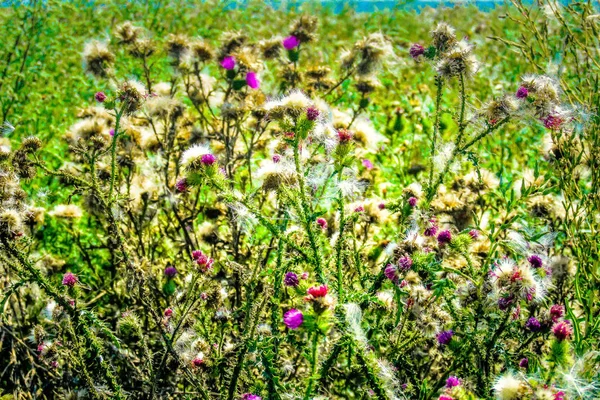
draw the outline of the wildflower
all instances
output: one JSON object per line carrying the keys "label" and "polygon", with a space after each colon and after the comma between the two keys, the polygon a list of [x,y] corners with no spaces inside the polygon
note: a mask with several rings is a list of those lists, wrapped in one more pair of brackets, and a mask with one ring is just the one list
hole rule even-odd
{"label": "wildflower", "polygon": [[525,369],[527,369],[529,365],[529,361],[527,357],[523,358],[519,361],[519,367]]}
{"label": "wildflower", "polygon": [[183,152],[180,163],[183,168],[188,169],[193,169],[198,167],[202,162],[202,158],[204,155],[211,154],[210,149],[205,145],[196,144]]}
{"label": "wildflower", "polygon": [[357,206],[354,210],[354,212],[359,213],[364,212],[364,206],[361,205]]}
{"label": "wildflower", "polygon": [[413,264],[413,260],[408,256],[404,256],[406,257],[402,257],[398,260],[398,264],[400,268],[404,271],[405,271],[409,270],[412,266]]}
{"label": "wildflower", "polygon": [[214,261],[212,258],[210,258],[201,251],[200,250],[196,250],[192,252],[192,257],[196,263],[200,268],[203,272],[205,272],[212,268]]}
{"label": "wildflower", "polygon": [[249,87],[253,89],[258,89],[260,86],[260,82],[258,79],[256,72],[248,72],[246,75],[246,82]]}
{"label": "wildflower", "polygon": [[320,285],[322,286],[318,286],[310,287],[307,291],[308,295],[313,297],[311,298],[322,298],[326,296],[328,292],[328,287],[325,285]]}
{"label": "wildflower", "polygon": [[188,184],[186,179],[184,177],[176,182],[175,187],[176,191],[180,193],[186,192],[188,188]]}
{"label": "wildflower", "polygon": [[242,395],[242,400],[261,400],[263,399],[259,396],[254,394],[248,393],[246,393]]}
{"label": "wildflower", "polygon": [[398,270],[396,266],[392,264],[388,264],[385,269],[384,271],[384,275],[390,280],[395,283],[397,282],[398,278],[397,274],[397,270]]}
{"label": "wildflower", "polygon": [[446,388],[452,388],[460,385],[461,384],[459,379],[455,376],[450,376],[446,381]]}
{"label": "wildflower", "polygon": [[84,48],[83,55],[86,71],[97,77],[105,78],[109,75],[111,67],[115,60],[115,56],[109,49],[106,43],[95,41],[87,42]]}
{"label": "wildflower", "polygon": [[299,46],[300,44],[300,40],[295,36],[291,35],[283,39],[282,43],[283,47],[287,50],[292,50]]}
{"label": "wildflower", "polygon": [[166,317],[171,317],[173,313],[173,309],[169,308],[167,308],[166,310],[165,308],[164,315]]}
{"label": "wildflower", "polygon": [[372,162],[371,161],[367,159],[363,159],[362,161],[362,165],[368,170],[370,170],[374,167]]}
{"label": "wildflower", "polygon": [[479,236],[479,231],[474,229],[473,229],[469,231],[469,236],[474,240],[478,238]]}
{"label": "wildflower", "polygon": [[443,346],[448,345],[451,341],[454,334],[453,330],[447,330],[439,333],[438,333],[436,337],[439,344]]}
{"label": "wildflower", "polygon": [[525,384],[511,373],[507,373],[499,378],[496,382],[493,388],[495,395],[498,400],[517,400],[523,398],[522,393],[525,389]]}
{"label": "wildflower", "polygon": [[569,320],[565,320],[555,323],[552,328],[552,332],[558,341],[563,341],[569,338],[573,333],[573,329]]}
{"label": "wildflower", "polygon": [[83,214],[83,212],[79,206],[72,204],[67,205],[57,205],[54,209],[50,214],[55,217],[59,218],[72,219],[79,219]]}
{"label": "wildflower", "polygon": [[409,53],[412,58],[416,60],[422,55],[425,53],[425,48],[421,45],[416,43],[412,45],[409,50]]}
{"label": "wildflower", "polygon": [[534,317],[530,317],[526,323],[525,325],[526,329],[527,329],[532,332],[537,332],[541,330],[541,324],[538,319],[537,319]]}
{"label": "wildflower", "polygon": [[553,322],[557,322],[558,320],[564,316],[564,308],[562,305],[556,304],[550,308],[550,315]]}
{"label": "wildflower", "polygon": [[175,267],[171,266],[167,266],[164,271],[165,276],[169,279],[170,279],[174,278],[177,274],[177,271]]}
{"label": "wildflower", "polygon": [[418,199],[415,197],[411,197],[408,199],[408,203],[411,207],[415,207],[417,205]]}
{"label": "wildflower", "polygon": [[62,284],[67,287],[72,288],[76,285],[78,281],[78,277],[74,274],[70,272],[66,272],[68,273],[65,273],[62,280]]}
{"label": "wildflower", "polygon": [[236,64],[236,60],[235,57],[231,56],[226,56],[221,62],[221,66],[226,70],[232,70],[234,69]]}
{"label": "wildflower", "polygon": [[114,129],[110,129],[109,131],[109,135],[112,137],[116,136],[115,135],[115,131]]}
{"label": "wildflower", "polygon": [[437,399],[440,400],[453,400],[455,399],[451,397],[446,395],[442,395]]}
{"label": "wildflower", "polygon": [[95,95],[94,97],[97,102],[102,103],[106,100],[107,96],[106,97],[105,93],[100,91],[100,92],[95,93]]}
{"label": "wildflower", "polygon": [[297,275],[293,272],[287,272],[284,278],[284,282],[285,286],[292,287],[297,287],[299,284],[299,280]]}
{"label": "wildflower", "polygon": [[538,269],[536,268],[540,268],[543,266],[543,262],[541,257],[539,255],[535,255],[535,254],[528,257],[528,260],[532,267]]}
{"label": "wildflower", "polygon": [[272,157],[272,161],[275,163],[279,163],[281,160],[281,155],[277,154],[274,154]]}
{"label": "wildflower", "polygon": [[352,138],[352,133],[349,131],[345,129],[341,129],[337,132],[339,143],[341,144],[345,144],[349,142]]}
{"label": "wildflower", "polygon": [[317,218],[316,222],[320,227],[321,229],[325,230],[327,227],[327,221],[323,218]]}
{"label": "wildflower", "polygon": [[445,22],[440,22],[436,27],[431,33],[433,44],[439,52],[444,52],[456,44],[457,40],[456,39],[455,30]]}
{"label": "wildflower", "polygon": [[202,357],[200,356],[196,356],[192,361],[192,366],[196,368],[197,368],[203,365],[204,363],[204,361]]}
{"label": "wildflower", "polygon": [[519,99],[523,99],[528,97],[529,92],[527,88],[525,86],[521,86],[517,91],[515,96]]}
{"label": "wildflower", "polygon": [[302,325],[303,321],[303,316],[302,312],[296,309],[291,309],[285,313],[283,318],[284,322],[284,323],[288,328],[293,330],[297,329]]}
{"label": "wildflower", "polygon": [[306,116],[308,120],[313,121],[317,120],[320,114],[319,110],[315,107],[311,106],[306,109]]}
{"label": "wildflower", "polygon": [[430,219],[428,223],[429,224],[427,228],[425,229],[424,234],[425,236],[432,237],[436,235],[438,228],[437,224],[435,219]]}
{"label": "wildflower", "polygon": [[212,154],[208,153],[210,154],[205,154],[201,156],[201,163],[207,166],[213,165],[216,161],[216,157]]}
{"label": "wildflower", "polygon": [[545,128],[552,130],[559,130],[564,122],[564,120],[562,117],[554,115],[549,115],[542,119]]}
{"label": "wildflower", "polygon": [[441,231],[437,236],[438,243],[441,245],[444,245],[450,243],[452,239],[452,235],[450,231],[448,230],[443,230],[445,231]]}

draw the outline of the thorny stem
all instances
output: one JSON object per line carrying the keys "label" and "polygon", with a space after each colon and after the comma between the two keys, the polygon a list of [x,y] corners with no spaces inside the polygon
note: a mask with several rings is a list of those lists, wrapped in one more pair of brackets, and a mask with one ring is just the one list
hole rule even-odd
{"label": "thorny stem", "polygon": [[433,136],[432,135],[431,154],[430,156],[432,160],[430,165],[429,182],[429,186],[431,186],[433,179],[434,164],[433,160],[435,155],[437,139],[438,134],[440,125],[441,103],[442,98],[443,80],[441,76],[437,75],[436,78],[436,86],[437,90],[436,94],[435,117]]}
{"label": "thorny stem", "polygon": [[320,331],[316,330],[313,335],[311,353],[311,363],[309,380],[304,398],[304,400],[309,400],[314,386],[315,382],[318,378],[316,371],[318,360],[318,354],[317,350],[318,348],[319,332]]}
{"label": "thorny stem", "polygon": [[116,158],[116,149],[117,141],[119,133],[119,125],[121,117],[123,112],[123,108],[116,112],[115,119],[114,135],[113,136],[111,146],[111,167],[110,186],[109,190],[108,199],[109,204],[112,203],[112,196],[114,185],[115,180]]}

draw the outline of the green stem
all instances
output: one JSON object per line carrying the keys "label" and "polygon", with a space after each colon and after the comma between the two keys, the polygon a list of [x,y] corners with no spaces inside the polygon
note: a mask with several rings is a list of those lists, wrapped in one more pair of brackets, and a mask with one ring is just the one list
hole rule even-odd
{"label": "green stem", "polygon": [[319,333],[320,332],[316,331],[313,336],[311,354],[311,362],[310,375],[309,380],[304,398],[304,400],[309,400],[313,389],[314,385],[318,378],[316,371],[318,360],[318,351],[317,353],[318,345]]}

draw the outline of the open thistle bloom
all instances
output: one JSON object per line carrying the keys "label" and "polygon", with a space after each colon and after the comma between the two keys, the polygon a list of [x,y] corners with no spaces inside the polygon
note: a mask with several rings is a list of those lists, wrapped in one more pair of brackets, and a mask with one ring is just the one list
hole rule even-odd
{"label": "open thistle bloom", "polygon": [[308,295],[312,297],[313,298],[322,298],[326,296],[328,292],[328,287],[325,285],[322,285],[318,286],[310,287],[307,291]]}
{"label": "open thistle bloom", "polygon": [[231,56],[226,56],[221,62],[221,66],[226,70],[232,70],[234,69],[236,64],[236,60],[235,57]]}
{"label": "open thistle bloom", "polygon": [[94,97],[97,102],[102,103],[106,100],[107,96],[106,97],[105,93],[100,91],[101,92],[97,92]]}
{"label": "open thistle bloom", "polygon": [[300,40],[295,36],[291,35],[283,39],[282,43],[283,47],[287,50],[292,50],[299,46],[300,44]]}
{"label": "open thistle bloom", "polygon": [[246,75],[246,82],[249,87],[253,89],[258,89],[260,86],[260,82],[257,76],[256,72],[249,71]]}
{"label": "open thistle bloom", "polygon": [[180,163],[183,168],[189,170],[194,170],[199,168],[200,166],[205,165],[212,160],[212,162],[216,161],[210,150],[207,145],[196,144],[184,151],[181,157]]}
{"label": "open thistle bloom", "polygon": [[285,286],[292,287],[297,287],[299,284],[299,280],[297,275],[293,272],[287,272],[284,278],[284,282]]}
{"label": "open thistle bloom", "polygon": [[202,272],[205,272],[211,269],[213,265],[214,261],[213,259],[209,257],[200,250],[196,250],[192,252],[192,256],[194,260]]}
{"label": "open thistle bloom", "polygon": [[448,345],[451,341],[453,337],[454,333],[453,330],[447,330],[439,333],[438,333],[437,337],[436,337],[439,344],[443,346]]}
{"label": "open thistle bloom", "polygon": [[285,313],[283,319],[284,323],[288,328],[293,330],[297,329],[302,325],[304,318],[302,312],[296,309],[291,309]]}
{"label": "open thistle bloom", "polygon": [[552,328],[552,332],[558,341],[563,341],[569,338],[573,333],[573,328],[569,320],[564,320],[558,322],[554,324]]}
{"label": "open thistle bloom", "polygon": [[78,283],[78,277],[74,274],[70,272],[66,272],[68,273],[65,273],[62,280],[62,284],[67,287],[72,288]]}
{"label": "open thistle bloom", "polygon": [[450,376],[446,381],[446,387],[448,388],[452,388],[458,386],[460,386],[461,383],[459,379],[455,376]]}
{"label": "open thistle bloom", "polygon": [[248,393],[246,393],[242,395],[242,400],[262,400],[262,397],[259,396],[254,394]]}
{"label": "open thistle bloom", "polygon": [[167,266],[164,271],[165,276],[170,279],[174,278],[177,274],[177,270],[175,267],[171,266]]}
{"label": "open thistle bloom", "polygon": [[416,60],[425,53],[425,49],[422,45],[415,43],[410,47],[409,52],[410,56],[414,59]]}

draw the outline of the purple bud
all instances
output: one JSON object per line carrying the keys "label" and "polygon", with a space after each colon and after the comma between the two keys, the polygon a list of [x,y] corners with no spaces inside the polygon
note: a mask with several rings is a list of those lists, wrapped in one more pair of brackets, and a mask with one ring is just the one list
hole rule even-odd
{"label": "purple bud", "polygon": [[415,207],[417,205],[418,199],[415,197],[411,197],[408,199],[408,203],[411,207]]}
{"label": "purple bud", "polygon": [[380,210],[384,210],[386,207],[385,203],[381,202],[383,203],[379,203],[378,206],[378,207]]}
{"label": "purple bud", "polygon": [[313,121],[314,121],[319,117],[320,113],[318,109],[314,107],[311,106],[306,109],[306,116],[308,120]]}
{"label": "purple bud", "polygon": [[536,332],[540,331],[541,327],[541,325],[539,321],[534,317],[530,317],[526,323],[525,326],[525,328],[532,332]]}
{"label": "purple bud", "polygon": [[171,266],[169,266],[165,268],[164,273],[167,278],[171,279],[177,275],[177,271],[175,267]]}
{"label": "purple bud", "polygon": [[114,129],[110,129],[109,131],[109,135],[112,137],[116,136],[115,135],[115,131]]}
{"label": "purple bud", "polygon": [[446,387],[448,388],[452,388],[460,385],[460,380],[455,376],[450,376],[446,381]]}
{"label": "purple bud", "polygon": [[454,335],[453,330],[446,330],[448,331],[443,331],[439,333],[438,333],[436,337],[439,344],[444,346],[447,345],[451,342],[453,335]]}
{"label": "purple bud", "polygon": [[259,396],[254,394],[248,393],[246,393],[242,395],[242,400],[261,400],[263,399]]}
{"label": "purple bud", "polygon": [[106,97],[105,93],[100,91],[100,92],[95,93],[95,100],[100,103],[102,103],[106,100],[107,96]]}
{"label": "purple bud", "polygon": [[569,320],[565,320],[556,323],[552,328],[552,332],[558,341],[563,341],[569,338],[573,333],[573,329]]}
{"label": "purple bud", "polygon": [[535,255],[535,254],[528,257],[528,260],[532,267],[538,269],[536,268],[540,268],[543,266],[543,262],[542,258],[538,255]]}
{"label": "purple bud", "polygon": [[450,231],[448,230],[444,230],[439,233],[437,237],[438,242],[440,245],[444,245],[450,243],[452,239],[452,235]]}
{"label": "purple bud", "polygon": [[528,97],[528,90],[526,87],[522,86],[517,90],[517,91],[515,96],[520,99],[523,99]]}
{"label": "purple bud", "polygon": [[205,154],[201,156],[201,163],[207,166],[213,165],[216,161],[216,157],[212,154]]}
{"label": "purple bud", "polygon": [[78,277],[74,274],[70,272],[66,272],[68,273],[65,273],[62,280],[62,284],[67,287],[72,288],[76,285],[78,281]]}
{"label": "purple bud", "polygon": [[288,50],[292,50],[300,45],[300,40],[295,36],[291,35],[283,39],[282,43],[285,49]]}
{"label": "purple bud", "polygon": [[182,178],[176,182],[175,187],[176,191],[180,193],[187,191],[188,187],[186,178]]}
{"label": "purple bud", "polygon": [[519,361],[519,367],[525,369],[527,369],[529,365],[529,361],[527,357],[523,358]]}
{"label": "purple bud", "polygon": [[362,165],[368,170],[370,170],[374,167],[373,163],[369,160],[367,159],[363,159],[362,161]]}
{"label": "purple bud", "polygon": [[393,282],[396,282],[398,279],[397,272],[397,268],[396,266],[392,264],[388,264],[384,270],[384,274],[387,278]]}
{"label": "purple bud", "polygon": [[407,256],[400,258],[398,261],[398,265],[403,271],[407,271],[408,270],[412,267],[413,263],[413,260],[408,256]]}
{"label": "purple bud", "polygon": [[227,56],[221,61],[221,65],[224,69],[229,70],[231,70],[235,68],[236,62],[235,58],[232,56]]}
{"label": "purple bud", "polygon": [[254,72],[248,72],[246,75],[246,82],[250,88],[254,89],[258,89],[260,86],[260,81],[259,81],[256,73]]}
{"label": "purple bud", "polygon": [[479,231],[475,229],[473,229],[469,231],[469,234],[472,239],[475,240],[479,237]]}
{"label": "purple bud", "polygon": [[272,161],[275,163],[279,163],[281,160],[281,156],[278,154],[274,154],[272,157]]}
{"label": "purple bud", "polygon": [[410,47],[409,52],[410,56],[415,60],[425,53],[425,49],[422,45],[418,44],[414,44]]}
{"label": "purple bud", "polygon": [[550,315],[553,322],[557,322],[558,320],[564,316],[565,311],[563,306],[558,304],[554,304],[550,309]]}
{"label": "purple bud", "polygon": [[284,323],[288,328],[293,330],[297,329],[302,325],[303,321],[303,316],[302,312],[296,309],[291,309],[285,313],[283,319]]}
{"label": "purple bud", "polygon": [[285,286],[292,287],[297,287],[299,284],[299,279],[297,275],[293,272],[287,272],[284,278],[284,282]]}

